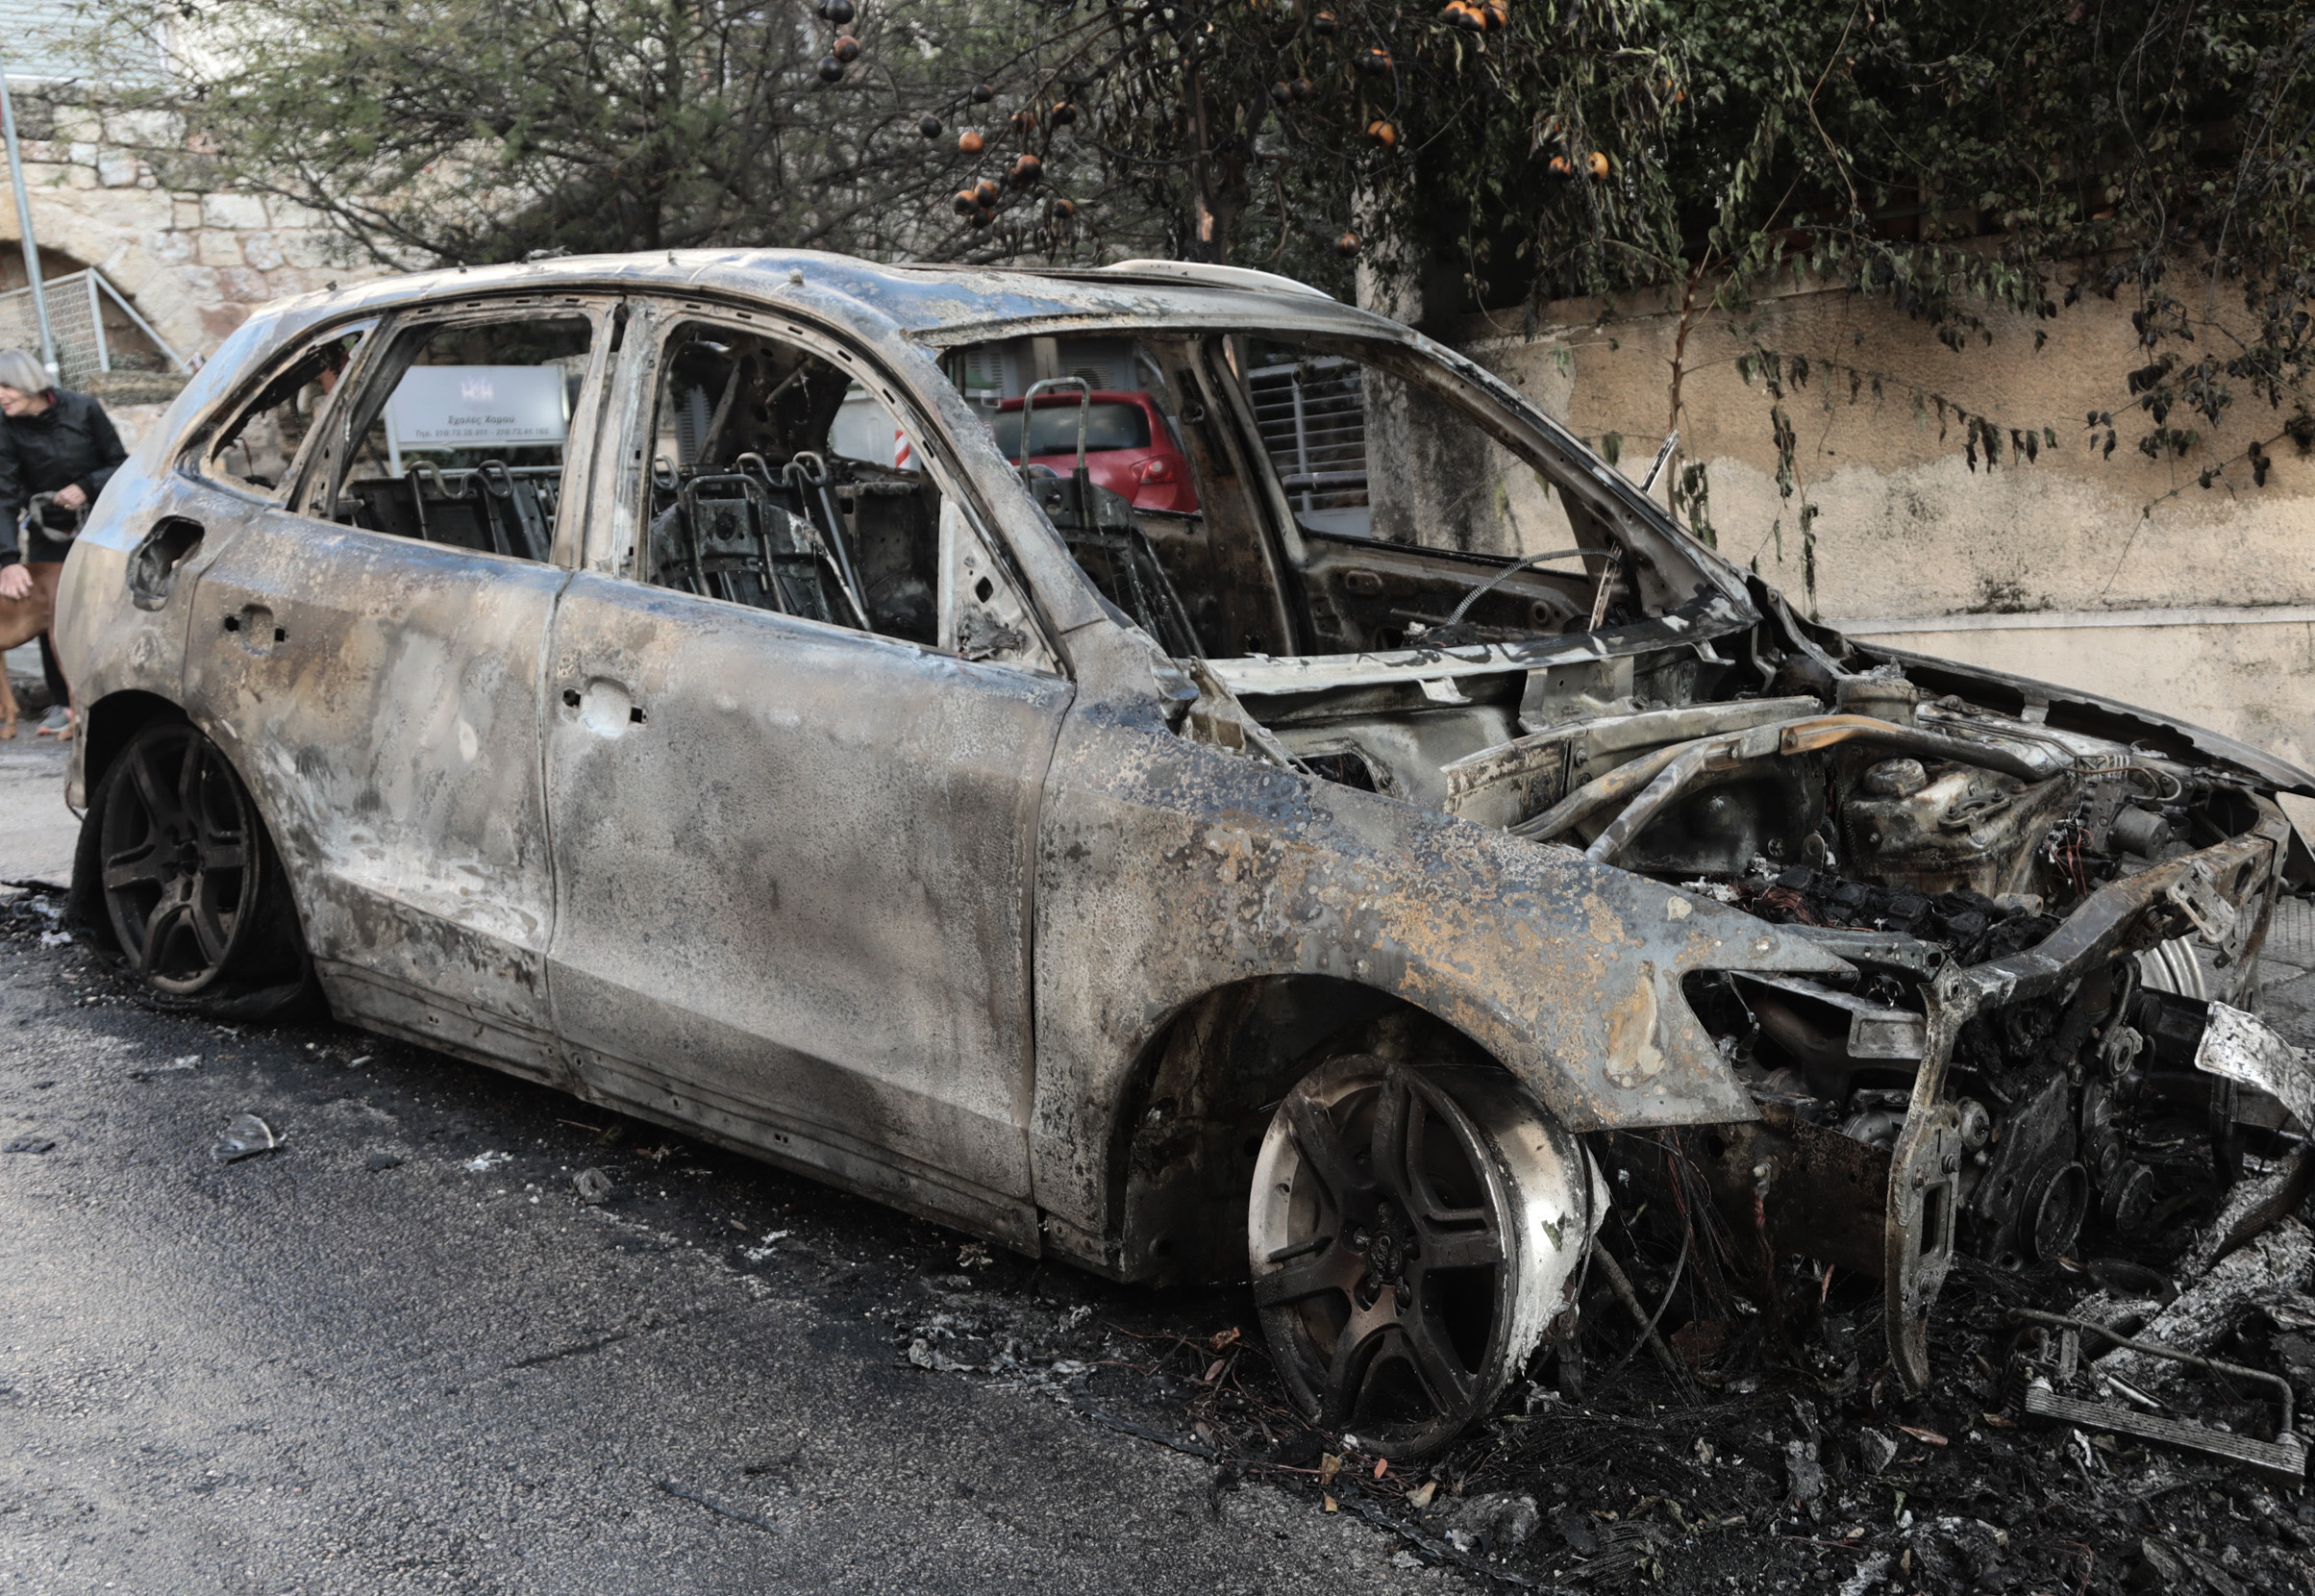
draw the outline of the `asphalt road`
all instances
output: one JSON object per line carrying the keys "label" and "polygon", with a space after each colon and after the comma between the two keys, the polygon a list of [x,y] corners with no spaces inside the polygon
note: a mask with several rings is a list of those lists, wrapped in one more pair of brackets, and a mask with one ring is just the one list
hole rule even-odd
{"label": "asphalt road", "polygon": [[[327,1024],[234,1030],[141,1008],[119,976],[50,927],[51,897],[0,894],[0,1589],[50,1592],[320,1592],[1144,1591],[1255,1592],[1438,1589],[1465,1576],[1410,1564],[1402,1543],[1273,1477],[1243,1482],[1119,1426],[1163,1421],[1209,1345],[1244,1320],[1242,1301],[1116,1291],[1075,1273],[962,1246],[960,1237],[467,1064]],[[61,871],[52,821],[62,755],[22,741],[0,746],[0,880]],[[239,1162],[213,1161],[212,1144],[243,1112],[263,1116],[283,1145]],[[594,1166],[613,1183],[609,1202],[584,1204],[573,1175]]]}

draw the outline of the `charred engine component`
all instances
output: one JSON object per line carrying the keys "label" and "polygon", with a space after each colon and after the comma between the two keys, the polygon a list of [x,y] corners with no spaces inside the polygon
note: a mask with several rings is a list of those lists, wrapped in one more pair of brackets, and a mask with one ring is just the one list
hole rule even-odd
{"label": "charred engine component", "polygon": [[1738,773],[1704,787],[1661,814],[1625,854],[1624,865],[1645,873],[1681,877],[1736,872],[1755,857],[1778,860],[1824,855],[1823,845],[1805,819],[1822,811],[1826,793],[1821,773],[1803,761],[1785,761],[1755,771]]}
{"label": "charred engine component", "polygon": [[[2062,919],[1968,893],[1937,896],[1846,882],[1830,872],[1789,871],[1755,892],[1755,912],[1781,908],[1800,924],[1820,924],[1847,910],[1828,944],[1861,953],[1859,938],[1881,936],[1890,946],[1845,980],[1730,973],[1691,976],[1684,992],[1762,1107],[1758,1123],[1711,1129],[1695,1159],[1731,1228],[1883,1279],[1892,1356],[1908,1386],[1928,1380],[1927,1313],[1957,1251],[2001,1263],[2052,1260],[2074,1252],[2086,1227],[2127,1231],[2148,1218],[2153,1176],[2129,1156],[2126,1122],[2139,1105],[2162,1105],[2161,1085],[2200,1092],[2209,1113],[2238,1124],[2227,1083],[2178,1081],[2167,1066],[2183,1054],[2190,1068],[2202,1036],[2183,999],[2139,987],[2134,955],[2185,928],[2233,946],[2259,916],[2283,831],[2279,811],[2266,810],[2252,831],[2106,883]],[[1887,923],[1901,895],[1906,926],[1954,933],[1943,948],[1901,931],[1848,929]]]}
{"label": "charred engine component", "polygon": [[2090,1210],[2089,1176],[2079,1160],[2074,1110],[2075,1086],[2064,1073],[2052,1069],[2038,1089],[2001,1116],[1998,1139],[1972,1159],[1979,1160],[1965,1204],[1983,1233],[1969,1239],[1972,1253],[1997,1261],[2021,1258],[2053,1263],[2073,1245]]}
{"label": "charred engine component", "polygon": [[[1447,812],[1488,825],[1512,829],[1560,801],[1567,793],[1626,765],[1707,736],[1755,727],[1812,713],[1822,707],[1817,699],[1797,696],[1604,714],[1533,726],[1526,735],[1454,760],[1442,766]],[[1765,829],[1757,820],[1751,827],[1781,835],[1809,832],[1822,800],[1821,786],[1813,799],[1799,809],[1772,814]],[[1772,852],[1765,844],[1748,853],[1730,852],[1722,861],[1696,869],[1740,871],[1755,854]],[[1541,688],[1531,679],[1519,711],[1519,724],[1528,728],[1535,717]],[[1532,677],[1545,680],[1564,672],[1536,671]],[[1595,711],[1602,706],[1579,698]]]}
{"label": "charred engine component", "polygon": [[[2069,1004],[2054,1027],[1998,1011],[1979,1016],[1969,1026],[1972,1060],[1953,1109],[1962,1160],[1955,1169],[1959,1249],[1991,1261],[2052,1261],[2070,1248],[2097,1205],[2118,1226],[2144,1219],[2147,1171],[2127,1160],[2113,1124],[2114,1091],[2079,1059],[2091,1016],[2105,1017],[2116,1006],[2107,983],[2105,999]],[[1904,1131],[1928,1035],[1924,1013],[1798,978],[1739,976],[1728,995],[1749,1014],[1751,1035],[1734,1039],[1755,1073],[1755,1093],[1790,1105],[1800,1121],[1888,1156]],[[1790,1181],[1780,1201],[1821,1212],[1817,1198]]]}
{"label": "charred engine component", "polygon": [[1622,862],[1648,832],[1704,786],[1727,781],[1733,772],[1755,773],[1835,749],[1869,748],[1940,761],[1965,763],[2032,782],[2047,776],[2044,761],[2004,747],[1860,715],[1821,713],[1723,734],[1656,751],[1585,784],[1545,812],[1511,828],[1519,835],[1547,839],[1618,810],[1597,832],[1584,853],[1602,862]]}
{"label": "charred engine component", "polygon": [[1744,989],[1740,997],[1763,1035],[1799,1073],[1798,1083],[1771,1078],[1770,1085],[1837,1104],[1846,1103],[1861,1078],[1909,1085],[1926,1044],[1923,1014],[1798,978],[1749,975],[1738,978]]}
{"label": "charred engine component", "polygon": [[1841,806],[1841,827],[1847,858],[1857,874],[1883,885],[1914,887],[1929,894],[1962,889],[1987,897],[2036,891],[2037,844],[2071,804],[2075,784],[2060,776],[2030,784],[2011,775],[1962,764],[1946,765],[1933,775],[1919,760],[1907,758],[1878,762],[1864,773],[1859,791]]}
{"label": "charred engine component", "polygon": [[[2248,1147],[2281,1129],[2280,1107],[2194,1068],[2205,997],[2239,995],[2276,888],[2288,822],[2240,773],[1951,697],[1930,700],[1893,664],[1866,674],[1736,667],[1708,653],[1680,672],[1615,660],[1529,670],[1515,699],[1510,677],[1347,681],[1324,694],[1272,695],[1247,708],[1307,769],[1663,880],[1797,932],[1848,966],[1840,975],[1703,970],[1685,977],[1682,994],[1758,1105],[1760,1118],[1631,1142],[1633,1179],[1701,1181],[1735,1236],[1757,1237],[1759,1256],[1795,1251],[1882,1280],[1890,1353],[1904,1384],[1928,1381],[1927,1315],[1957,1254],[2006,1266],[2048,1262],[2145,1226],[2154,1209],[2154,1174],[2132,1149],[2153,1115],[2174,1148],[2177,1119],[2207,1137],[2217,1175],[2232,1179]],[[1688,694],[1740,679],[1773,695],[1695,703]]]}
{"label": "charred engine component", "polygon": [[2006,903],[1965,889],[1931,894],[1910,887],[1893,887],[1854,880],[1838,873],[1803,866],[1784,870],[1764,884],[1751,883],[1736,890],[1754,913],[1772,922],[1897,933],[1945,949],[1957,962],[1970,963],[2014,952],[2041,939],[2056,927],[2057,919],[2039,911],[2038,900],[2015,898]]}

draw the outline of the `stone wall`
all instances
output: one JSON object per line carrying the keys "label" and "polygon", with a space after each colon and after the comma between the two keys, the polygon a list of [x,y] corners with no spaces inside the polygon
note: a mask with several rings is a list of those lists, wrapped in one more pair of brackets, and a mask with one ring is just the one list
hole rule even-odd
{"label": "stone wall", "polygon": [[[57,98],[38,85],[11,83],[37,234],[48,270],[53,253],[99,269],[179,353],[207,355],[261,304],[372,272],[314,212],[293,202],[256,193],[166,187],[155,166],[192,169],[198,162],[173,158],[183,148],[168,119],[154,113],[110,113]],[[19,257],[13,205],[0,204],[0,235],[9,257]],[[13,283],[23,282],[21,266],[12,260]]]}

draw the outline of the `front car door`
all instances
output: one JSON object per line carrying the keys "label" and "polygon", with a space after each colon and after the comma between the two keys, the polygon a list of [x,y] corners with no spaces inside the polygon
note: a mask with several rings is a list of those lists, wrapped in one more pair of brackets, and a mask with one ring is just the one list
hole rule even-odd
{"label": "front car door", "polygon": [[1028,911],[1041,781],[1071,692],[993,545],[982,534],[941,447],[863,357],[808,329],[695,305],[638,309],[620,387],[634,406],[617,457],[597,474],[597,495],[616,502],[556,611],[549,652],[545,764],[557,902],[549,963],[558,1022],[585,1093],[684,1123],[895,1203],[1035,1248],[1026,1147],[1032,1060]]}
{"label": "front car door", "polygon": [[[420,309],[305,347],[201,445],[200,482],[183,511],[205,523],[210,553],[192,597],[184,704],[252,786],[290,875],[320,981],[338,1014],[560,1084],[567,1079],[552,1035],[543,968],[553,910],[537,734],[547,626],[584,519],[588,447],[614,302],[605,298],[537,295]],[[278,435],[302,395],[318,418],[297,443]]]}

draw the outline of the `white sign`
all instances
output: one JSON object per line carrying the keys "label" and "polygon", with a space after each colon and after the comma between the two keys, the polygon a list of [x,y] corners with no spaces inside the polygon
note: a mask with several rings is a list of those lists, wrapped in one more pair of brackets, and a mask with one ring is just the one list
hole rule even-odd
{"label": "white sign", "polygon": [[832,426],[829,443],[830,453],[842,458],[905,471],[918,470],[910,441],[897,426],[890,412],[864,388],[856,384],[846,396]]}
{"label": "white sign", "polygon": [[567,437],[565,374],[556,366],[413,366],[404,375],[387,407],[389,436],[396,449],[445,449],[506,444],[560,444]]}

